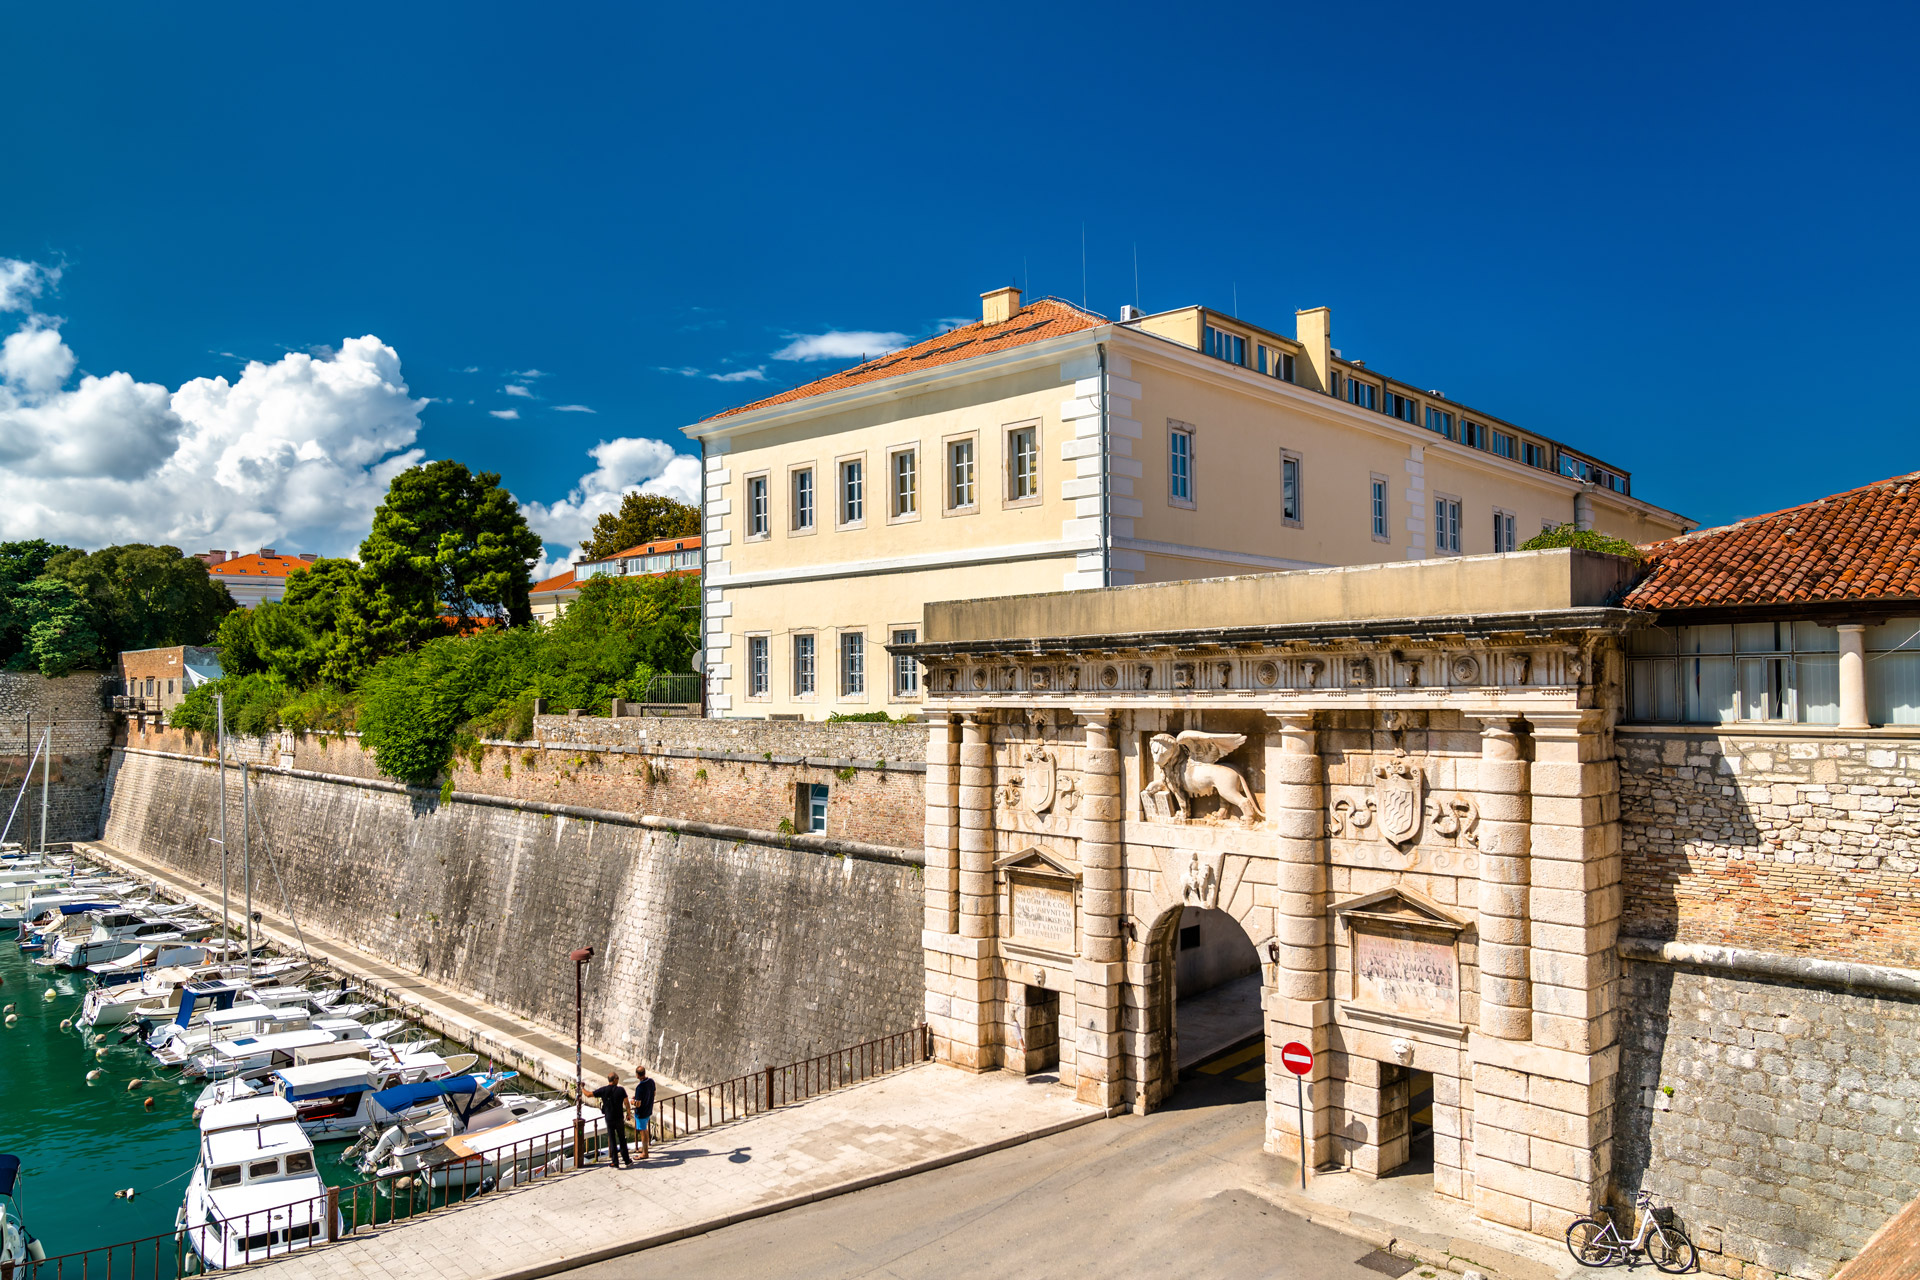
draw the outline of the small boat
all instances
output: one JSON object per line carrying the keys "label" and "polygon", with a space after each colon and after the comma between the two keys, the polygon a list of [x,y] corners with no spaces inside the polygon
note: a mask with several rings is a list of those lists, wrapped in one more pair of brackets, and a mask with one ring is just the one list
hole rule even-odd
{"label": "small boat", "polygon": [[[390,1090],[374,1096],[373,1102],[386,1113],[407,1110],[362,1159],[361,1168],[379,1178],[414,1173],[438,1188],[512,1184],[572,1165],[574,1107],[564,1099],[540,1099],[492,1092],[501,1077],[467,1076]],[[599,1134],[605,1121],[590,1108],[583,1117],[588,1137]],[[436,1086],[441,1086],[439,1105],[422,1107],[421,1103]]]}
{"label": "small boat", "polygon": [[[189,1064],[185,1074],[220,1080],[260,1070],[294,1065],[293,1055],[297,1050],[334,1042],[341,1038],[329,1029],[315,1026],[307,1029],[219,1041],[209,1046]],[[365,1028],[351,1024],[364,1033]]]}
{"label": "small boat", "polygon": [[22,1263],[37,1263],[45,1260],[45,1250],[26,1228],[18,1207],[16,1193],[21,1161],[17,1155],[0,1154],[0,1275],[10,1277],[16,1274],[14,1268]]}
{"label": "small boat", "polygon": [[302,1129],[317,1139],[344,1137],[357,1134],[374,1120],[374,1097],[397,1086],[436,1081],[457,1075],[477,1062],[477,1054],[457,1055],[453,1061],[436,1054],[375,1061],[351,1059],[337,1059],[275,1070],[268,1079],[274,1093],[294,1103]]}
{"label": "small boat", "polygon": [[[205,1075],[215,1063],[214,1051],[219,1045],[317,1029],[308,1010],[299,1006],[269,1006],[248,1002],[209,1014],[204,1025],[173,1036],[153,1049],[155,1058],[164,1065],[180,1067],[189,1076]],[[324,1040],[339,1038],[329,1032]]]}
{"label": "small boat", "polygon": [[113,910],[93,914],[91,928],[83,938],[67,930],[45,952],[56,966],[68,969],[84,969],[94,964],[115,960],[137,951],[143,946],[192,941],[208,935],[214,926],[176,914],[161,915],[143,911]]}
{"label": "small boat", "polygon": [[279,1097],[229,1103],[207,1109],[200,1119],[200,1157],[189,1181],[177,1222],[189,1248],[208,1270],[244,1265],[298,1250],[340,1233],[341,1220],[337,1214],[328,1222],[326,1187],[318,1173],[312,1142],[296,1122],[294,1106]]}

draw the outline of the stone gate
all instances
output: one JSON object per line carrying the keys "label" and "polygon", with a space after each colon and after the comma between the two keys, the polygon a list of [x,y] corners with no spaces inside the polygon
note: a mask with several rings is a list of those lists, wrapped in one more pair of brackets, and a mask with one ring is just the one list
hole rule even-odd
{"label": "stone gate", "polygon": [[[929,1019],[940,1059],[970,1069],[1052,1070],[1087,1103],[1149,1110],[1176,1085],[1172,935],[1187,908],[1226,912],[1251,941],[1261,963],[1269,1151],[1375,1175],[1407,1161],[1409,1073],[1432,1074],[1435,1190],[1505,1224],[1555,1236],[1604,1197],[1611,1153],[1620,882],[1618,778],[1611,733],[1622,699],[1622,635],[1643,616],[1611,606],[1628,581],[1625,561],[1565,550],[931,605],[922,643],[901,648],[924,662],[928,680],[926,954]],[[1277,1049],[1295,1039],[1313,1047],[1304,1129]]]}

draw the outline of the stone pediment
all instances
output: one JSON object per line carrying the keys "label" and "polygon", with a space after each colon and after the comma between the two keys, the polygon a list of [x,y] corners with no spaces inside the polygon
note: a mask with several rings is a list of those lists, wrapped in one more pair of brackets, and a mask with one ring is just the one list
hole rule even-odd
{"label": "stone pediment", "polygon": [[1458,933],[1470,927],[1471,922],[1422,894],[1403,888],[1390,888],[1377,891],[1333,905],[1333,910],[1350,924],[1357,922],[1422,927]]}
{"label": "stone pediment", "polygon": [[1080,878],[1077,870],[1067,863],[1037,847],[1030,848],[1007,854],[995,860],[993,866],[995,871],[1015,870],[1044,875],[1055,875],[1076,881]]}

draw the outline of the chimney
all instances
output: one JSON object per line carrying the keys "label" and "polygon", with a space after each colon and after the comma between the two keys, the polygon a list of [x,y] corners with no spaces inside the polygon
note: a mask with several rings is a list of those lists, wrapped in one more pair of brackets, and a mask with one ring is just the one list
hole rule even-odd
{"label": "chimney", "polygon": [[301,553],[298,558],[305,562],[311,563],[318,559],[317,553]]}
{"label": "chimney", "polygon": [[991,325],[1006,322],[1021,306],[1021,292],[1017,287],[1007,286],[982,294],[983,312],[983,323]]}
{"label": "chimney", "polygon": [[262,557],[273,557],[277,555],[277,550],[270,548],[261,548],[258,553]]}
{"label": "chimney", "polygon": [[229,558],[229,552],[218,549],[211,549],[199,557],[211,566],[222,563]]}
{"label": "chimney", "polygon": [[1304,349],[1305,367],[1296,370],[1301,385],[1328,394],[1332,394],[1332,380],[1330,334],[1330,311],[1326,306],[1296,312],[1296,339]]}

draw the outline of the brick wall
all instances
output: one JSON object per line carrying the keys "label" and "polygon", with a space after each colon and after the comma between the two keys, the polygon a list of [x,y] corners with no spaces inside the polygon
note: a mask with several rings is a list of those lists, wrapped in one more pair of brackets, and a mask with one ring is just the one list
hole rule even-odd
{"label": "brick wall", "polygon": [[1621,1028],[1622,1061],[1616,1080],[1614,1179],[1623,1194],[1643,1186],[1675,1205],[1710,1275],[1826,1277],[1920,1189],[1920,1003],[1659,964],[1628,962]]}
{"label": "brick wall", "polygon": [[[56,680],[29,673],[0,672],[0,822],[12,808],[39,736],[51,722],[53,729],[52,777],[47,792],[47,839],[57,841],[95,838],[99,833],[105,793],[107,750],[112,741],[113,722],[105,708],[115,677],[104,673],[77,673]],[[23,800],[7,839],[34,842],[39,838],[41,765],[34,765],[29,798]]]}
{"label": "brick wall", "polygon": [[[265,773],[257,776],[255,849],[255,891],[277,902],[282,881],[296,918],[393,963],[570,1034],[574,1000],[569,950],[591,944],[599,952],[585,1005],[587,1039],[613,1061],[637,1061],[685,1083],[721,1079],[910,1028],[923,1018],[924,990],[920,937],[924,889],[918,868],[478,805],[439,804],[421,795]],[[105,844],[167,863],[218,889],[218,774],[210,764],[115,751]],[[230,825],[239,819],[239,774],[229,769]],[[334,771],[358,749],[333,745]]]}
{"label": "brick wall", "polygon": [[1747,734],[1629,727],[1615,734],[1621,754],[1621,804],[1626,897],[1622,933],[1902,966],[1920,966],[1920,734]]}
{"label": "brick wall", "polygon": [[[827,836],[900,848],[916,848],[923,842],[925,726],[684,720],[652,717],[570,719],[540,716],[534,742],[486,744],[477,759],[458,760],[453,779],[455,789],[498,796],[774,831],[796,820],[796,786],[824,783],[829,789]],[[379,776],[372,754],[360,749],[358,735],[277,736],[231,742],[239,758],[370,779]],[[129,729],[129,746],[212,756],[210,737],[137,724]]]}

